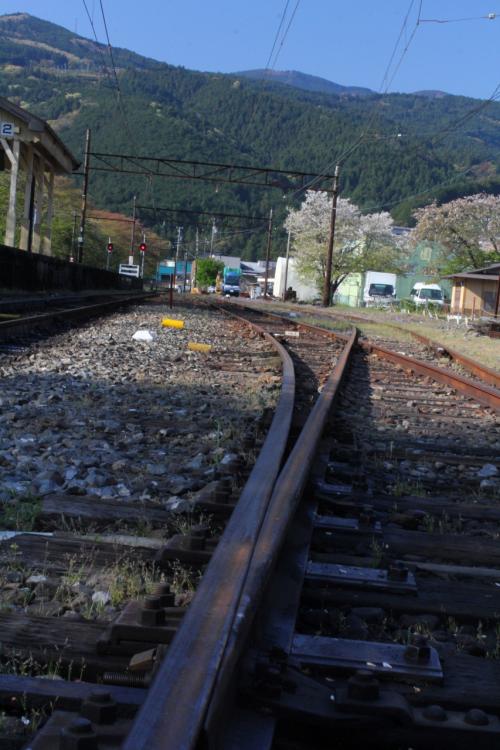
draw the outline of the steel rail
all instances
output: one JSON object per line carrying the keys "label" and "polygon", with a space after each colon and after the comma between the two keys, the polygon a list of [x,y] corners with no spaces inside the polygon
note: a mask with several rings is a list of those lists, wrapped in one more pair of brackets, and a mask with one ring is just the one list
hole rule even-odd
{"label": "steel rail", "polygon": [[[395,352],[377,344],[368,339],[359,339],[358,344],[368,352],[373,351],[379,355],[407,369],[432,378],[437,381],[447,385],[489,407],[496,411],[500,411],[500,390],[458,374],[423,361]],[[444,351],[465,366],[484,381],[500,386],[500,376],[494,371],[420,334],[407,331],[423,342]],[[296,320],[292,320],[291,324],[318,332],[322,331],[341,339],[347,339],[346,335]],[[264,315],[289,320],[288,318],[278,313],[258,310]],[[340,316],[346,320],[354,320],[366,322],[361,316]],[[394,324],[384,324],[399,330],[406,330]],[[246,306],[253,311],[254,307]]]}
{"label": "steel rail", "polygon": [[0,341],[13,332],[20,333],[24,331],[31,332],[35,326],[50,324],[57,320],[62,320],[77,319],[82,317],[98,315],[102,313],[106,313],[124,304],[128,304],[141,302],[152,296],[157,296],[150,293],[142,294],[132,295],[94,304],[43,313],[21,317],[12,320],[0,321]]}
{"label": "steel rail", "polygon": [[500,391],[460,375],[445,370],[428,363],[392,351],[368,341],[364,341],[359,344],[368,353],[372,352],[401,366],[405,369],[427,376],[431,377],[438,382],[448,385],[463,394],[491,408],[500,413]]}
{"label": "steel rail", "polygon": [[194,746],[200,733],[227,643],[232,631],[260,529],[264,521],[269,501],[284,457],[291,424],[295,393],[295,378],[292,360],[282,345],[262,329],[254,325],[279,353],[283,362],[283,377],[281,393],[272,423],[258,458],[220,541],[204,574],[193,601],[184,616],[182,625],[169,647],[145,701],[123,746],[124,750],[156,750],[163,747],[178,750]]}
{"label": "steel rail", "polygon": [[[231,636],[225,650],[205,726],[206,736],[211,737],[216,734],[221,712],[226,704],[229,689],[236,667],[248,643],[248,637],[257,612],[276,564],[288,530],[302,497],[325,425],[345,374],[356,342],[357,331],[353,330],[332,372],[328,378],[278,478],[252,557],[252,567],[241,595],[239,606]],[[178,745],[183,748],[192,746]]]}
{"label": "steel rail", "polygon": [[[417,332],[391,322],[382,321],[354,314],[342,315],[337,315],[337,319],[385,326],[408,334],[417,340],[436,351],[445,353],[471,373],[490,385],[496,388],[500,388],[500,373],[462,354],[449,346]],[[319,316],[325,319],[334,319],[334,316]],[[370,338],[365,340],[370,342]]]}
{"label": "steel rail", "polygon": [[[485,366],[447,346],[428,337],[413,331],[408,331],[412,336],[423,343],[438,351],[442,351],[450,356],[454,360],[460,364],[472,374],[480,378],[486,383],[496,388],[500,388],[500,374],[494,370]],[[401,330],[407,329],[393,325]]]}

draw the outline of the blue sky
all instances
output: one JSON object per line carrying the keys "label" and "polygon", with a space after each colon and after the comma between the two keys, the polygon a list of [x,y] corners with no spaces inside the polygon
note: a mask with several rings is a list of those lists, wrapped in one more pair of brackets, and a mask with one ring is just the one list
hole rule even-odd
{"label": "blue sky", "polygon": [[[426,88],[487,99],[500,81],[500,16],[492,21],[480,17],[500,11],[500,1],[462,0],[301,0],[283,45],[278,41],[279,54],[274,68],[284,70],[292,69],[323,77],[341,84],[363,86],[382,92],[387,86],[384,75],[400,32],[401,36],[390,70],[390,91],[412,92]],[[287,0],[144,0],[102,0],[113,46],[127,48],[156,59],[191,69],[226,72],[265,67]],[[0,13],[26,12],[56,23],[92,39],[92,33],[83,0],[4,0],[0,5]],[[99,0],[85,0],[94,21],[100,42],[105,40]],[[285,28],[298,0],[289,0]],[[427,19],[454,21],[462,18],[473,20],[430,24]],[[408,22],[402,25],[409,10]]]}

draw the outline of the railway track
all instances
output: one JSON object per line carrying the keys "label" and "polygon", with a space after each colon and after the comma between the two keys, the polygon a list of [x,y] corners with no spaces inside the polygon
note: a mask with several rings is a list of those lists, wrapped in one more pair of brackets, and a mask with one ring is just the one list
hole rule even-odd
{"label": "railway track", "polygon": [[78,295],[25,299],[12,298],[2,303],[0,311],[0,352],[18,351],[35,340],[41,338],[48,332],[52,334],[57,326],[60,330],[80,322],[111,313],[125,306],[135,304],[154,297],[151,293],[136,292],[132,293],[101,294],[88,296]]}
{"label": "railway track", "polygon": [[[483,382],[495,388],[500,388],[500,375],[497,371],[487,367],[443,343],[430,338],[404,326],[385,322],[354,314],[336,313],[325,315],[317,311],[312,314],[305,314],[292,311],[293,317],[299,320],[303,317],[307,323],[311,323],[314,318],[318,325],[324,325],[335,329],[335,324],[360,324],[361,328],[367,329],[367,333],[364,337],[367,345],[378,346],[412,358],[428,362],[440,368],[449,369],[457,374]],[[386,330],[382,332],[376,328]]]}
{"label": "railway track", "polygon": [[[217,529],[203,521],[170,538],[149,556],[164,566],[179,564],[192,571],[207,567],[194,596],[175,601],[168,579],[160,581],[152,597],[132,601],[99,632],[88,659],[96,665],[80,682],[38,686],[33,679],[18,675],[6,677],[0,695],[28,696],[30,704],[57,709],[29,745],[34,750],[47,747],[131,748],[213,748],[436,747],[496,746],[500,700],[493,686],[498,675],[498,526],[497,460],[500,434],[496,413],[500,400],[495,390],[448,373],[449,382],[437,382],[433,369],[422,375],[405,354],[403,363],[355,345],[355,336],[336,336],[290,321],[239,310],[247,322],[237,323],[243,337],[250,323],[259,327],[258,338],[275,352],[264,358],[269,373],[282,373],[282,391],[267,438],[253,467],[240,459],[211,488],[203,487],[192,506],[217,518]],[[226,374],[250,362],[244,349],[239,359],[225,353],[204,364]],[[480,390],[487,394],[483,405],[476,400]],[[255,447],[247,435],[244,451]]]}

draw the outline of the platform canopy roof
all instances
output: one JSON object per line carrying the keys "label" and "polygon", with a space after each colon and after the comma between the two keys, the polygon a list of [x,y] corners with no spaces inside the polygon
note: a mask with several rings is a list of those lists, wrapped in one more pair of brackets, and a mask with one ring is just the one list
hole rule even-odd
{"label": "platform canopy roof", "polygon": [[4,97],[0,97],[0,125],[14,124],[14,133],[0,131],[0,136],[7,139],[14,138],[19,138],[23,143],[28,144],[32,143],[35,147],[37,153],[45,159],[55,173],[71,173],[81,165],[72,153],[46,121],[36,116]]}

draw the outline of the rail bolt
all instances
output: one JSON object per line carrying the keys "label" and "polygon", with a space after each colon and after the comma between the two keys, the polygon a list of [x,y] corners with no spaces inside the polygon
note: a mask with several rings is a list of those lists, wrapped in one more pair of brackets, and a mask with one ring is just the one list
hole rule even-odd
{"label": "rail bolt", "polygon": [[117,710],[117,706],[110,693],[104,690],[94,690],[83,703],[80,712],[82,716],[97,724],[111,724],[116,720]]}
{"label": "rail bolt", "polygon": [[489,724],[489,719],[486,713],[480,709],[471,709],[464,715],[464,722],[471,725],[476,726],[485,726]]}
{"label": "rail bolt", "polygon": [[77,718],[70,723],[67,727],[61,730],[59,742],[59,750],[98,750],[97,736],[90,721],[85,718]]}
{"label": "rail bolt", "polygon": [[377,700],[379,696],[379,681],[370,670],[359,670],[348,679],[348,693],[349,697],[358,700]]}
{"label": "rail bolt", "polygon": [[161,597],[149,596],[144,599],[142,608],[140,614],[140,621],[142,625],[150,626],[163,625],[165,622],[165,613],[161,606]]}
{"label": "rail bolt", "polygon": [[425,719],[432,721],[443,721],[447,720],[447,715],[445,710],[439,705],[429,705],[422,712]]}
{"label": "rail bolt", "polygon": [[152,595],[160,600],[160,607],[171,607],[175,606],[175,594],[171,590],[169,584],[165,583],[159,583],[154,589]]}
{"label": "rail bolt", "polygon": [[431,652],[430,648],[427,644],[425,637],[419,636],[414,636],[412,644],[407,646],[404,653],[405,661],[424,663],[429,661],[431,656]]}
{"label": "rail bolt", "polygon": [[388,573],[388,579],[395,581],[406,581],[408,578],[408,568],[400,562],[389,564]]}

